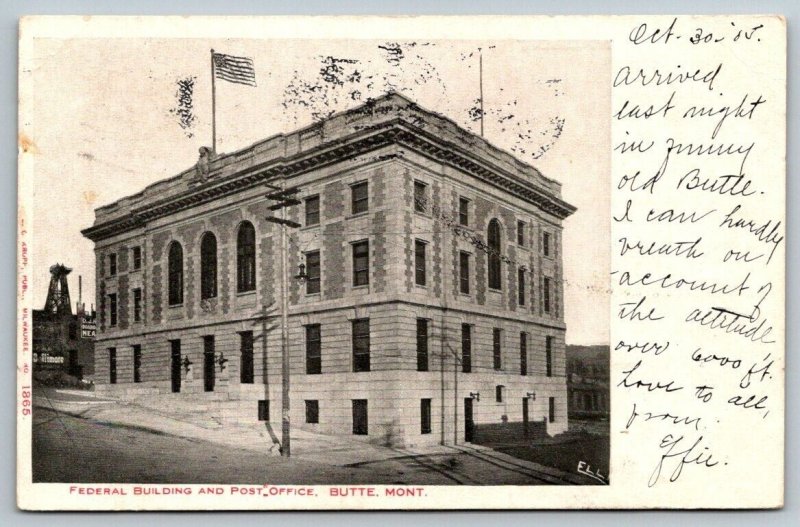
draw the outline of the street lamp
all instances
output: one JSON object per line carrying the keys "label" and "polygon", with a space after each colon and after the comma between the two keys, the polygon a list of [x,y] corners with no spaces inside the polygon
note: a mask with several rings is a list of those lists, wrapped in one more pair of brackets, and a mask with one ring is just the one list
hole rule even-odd
{"label": "street lamp", "polygon": [[301,263],[299,265],[299,273],[293,277],[301,283],[301,284],[305,283],[308,279],[308,275],[306,273],[306,268],[305,264]]}
{"label": "street lamp", "polygon": [[526,397],[527,398],[534,400],[536,400],[536,396],[535,392],[527,392]]}
{"label": "street lamp", "polygon": [[480,400],[480,396],[479,392],[470,392],[469,397],[472,399],[477,401],[478,403]]}

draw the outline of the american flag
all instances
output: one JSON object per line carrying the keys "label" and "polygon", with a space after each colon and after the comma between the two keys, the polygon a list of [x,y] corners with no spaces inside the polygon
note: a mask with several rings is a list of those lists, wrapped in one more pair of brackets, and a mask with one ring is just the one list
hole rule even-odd
{"label": "american flag", "polygon": [[214,71],[216,77],[233,83],[243,84],[255,87],[256,85],[254,66],[252,58],[240,57],[218,53],[213,53]]}

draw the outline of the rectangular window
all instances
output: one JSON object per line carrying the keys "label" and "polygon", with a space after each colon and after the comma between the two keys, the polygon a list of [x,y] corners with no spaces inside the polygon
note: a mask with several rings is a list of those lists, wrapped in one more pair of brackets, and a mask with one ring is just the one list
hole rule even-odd
{"label": "rectangular window", "polygon": [[141,247],[137,246],[132,248],[133,270],[137,270],[141,269],[142,260],[141,257]]}
{"label": "rectangular window", "polygon": [[306,374],[321,374],[321,326],[318,324],[314,324],[305,326],[306,352]]}
{"label": "rectangular window", "polygon": [[460,292],[464,294],[470,294],[470,254],[461,250],[459,258],[459,270]]}
{"label": "rectangular window", "polygon": [[502,334],[500,328],[493,328],[493,368],[496,370],[500,370],[502,367],[502,353],[501,342]]}
{"label": "rectangular window", "polygon": [[426,284],[426,242],[419,240],[415,240],[415,281],[416,285],[425,286]]}
{"label": "rectangular window", "polygon": [[417,319],[416,342],[417,340],[417,371],[428,371],[429,367],[428,362],[428,320],[424,319]]}
{"label": "rectangular window", "polygon": [[353,435],[368,435],[368,401],[364,399],[352,400],[353,424]]}
{"label": "rectangular window", "polygon": [[369,284],[369,241],[363,241],[352,244],[353,270],[353,286],[361,286]]}
{"label": "rectangular window", "polygon": [[133,314],[134,322],[140,322],[142,313],[142,291],[139,287],[133,290]]}
{"label": "rectangular window", "polygon": [[352,214],[356,214],[368,211],[369,207],[368,192],[368,182],[362,182],[351,186],[351,210]]}
{"label": "rectangular window", "polygon": [[307,273],[306,290],[306,294],[313,294],[320,293],[321,289],[320,270],[320,251],[314,251],[312,252],[306,253],[305,257],[306,261],[306,275]]}
{"label": "rectangular window", "polygon": [[254,384],[254,340],[252,331],[239,332],[240,340],[240,384]]}
{"label": "rectangular window", "polygon": [[542,251],[544,256],[550,256],[550,234],[546,232],[545,231],[542,235]]}
{"label": "rectangular window", "polygon": [[110,276],[113,276],[117,274],[117,255],[115,254],[111,254],[108,256],[109,260],[109,272]]}
{"label": "rectangular window", "polygon": [[431,413],[432,405],[432,399],[421,399],[421,403],[420,407],[421,411],[421,434],[430,434],[432,429],[431,427],[432,423],[432,417]]}
{"label": "rectangular window", "polygon": [[353,372],[366,372],[370,371],[370,336],[369,319],[352,320],[353,368]]}
{"label": "rectangular window", "polygon": [[524,306],[526,301],[525,278],[525,270],[519,267],[518,272],[518,303],[520,306]]}
{"label": "rectangular window", "polygon": [[495,392],[496,398],[496,402],[503,402],[503,392],[504,386],[502,385],[497,385],[496,388],[496,394]]}
{"label": "rectangular window", "polygon": [[109,322],[110,326],[117,326],[117,294],[108,294],[109,302]]}
{"label": "rectangular window", "polygon": [[134,383],[141,383],[141,374],[142,354],[141,345],[133,345],[133,379]]}
{"label": "rectangular window", "polygon": [[306,400],[305,404],[306,424],[319,424],[319,400]]}
{"label": "rectangular window", "polygon": [[269,408],[270,410],[269,400],[258,400],[258,421],[270,421],[270,415]]}
{"label": "rectangular window", "polygon": [[414,210],[417,212],[424,213],[428,210],[427,203],[427,186],[425,183],[418,181],[414,181]]}
{"label": "rectangular window", "polygon": [[552,377],[553,371],[552,351],[553,345],[553,337],[549,335],[546,339],[546,377]]}
{"label": "rectangular window", "polygon": [[469,225],[469,200],[463,197],[459,197],[459,221],[460,225],[467,226]]}
{"label": "rectangular window", "polygon": [[462,348],[461,353],[462,373],[471,373],[471,326],[468,324],[462,324],[461,333],[461,346]]}
{"label": "rectangular window", "polygon": [[305,225],[307,226],[318,225],[320,221],[320,199],[318,194],[305,199]]}
{"label": "rectangular window", "polygon": [[549,422],[551,423],[555,422],[555,398],[553,397],[549,397]]}
{"label": "rectangular window", "polygon": [[525,245],[525,221],[517,221],[517,244],[521,246]]}
{"label": "rectangular window", "polygon": [[528,366],[527,363],[527,333],[521,331],[520,336],[520,375],[525,376],[527,375]]}
{"label": "rectangular window", "polygon": [[109,384],[117,384],[117,357],[116,348],[108,348],[109,358]]}
{"label": "rectangular window", "polygon": [[548,277],[543,277],[543,299],[542,297],[543,304],[543,308],[544,312],[549,314],[551,311],[551,279]]}
{"label": "rectangular window", "polygon": [[209,392],[214,391],[215,386],[216,366],[215,343],[215,339],[213,335],[206,336],[203,336],[204,349],[203,356],[204,391]]}

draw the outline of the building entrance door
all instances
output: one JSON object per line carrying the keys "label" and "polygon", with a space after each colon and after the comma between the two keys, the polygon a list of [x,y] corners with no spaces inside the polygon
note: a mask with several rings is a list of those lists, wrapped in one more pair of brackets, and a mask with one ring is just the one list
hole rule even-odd
{"label": "building entrance door", "polygon": [[529,399],[526,397],[522,399],[522,411],[523,425],[524,437],[527,439],[529,436]]}
{"label": "building entrance door", "polygon": [[81,379],[82,377],[82,372],[80,371],[80,367],[78,363],[78,355],[77,350],[69,350],[68,355],[68,375]]}
{"label": "building entrance door", "polygon": [[180,340],[173,340],[171,343],[171,384],[172,392],[177,393],[181,391],[181,357]]}
{"label": "building entrance door", "polygon": [[206,392],[214,391],[215,383],[215,361],[214,336],[206,336],[204,339],[204,388]]}
{"label": "building entrance door", "polygon": [[473,404],[473,398],[464,398],[464,412],[465,434],[465,442],[472,442],[474,438]]}
{"label": "building entrance door", "polygon": [[368,435],[368,407],[367,400],[352,400],[353,422],[353,434],[358,435]]}

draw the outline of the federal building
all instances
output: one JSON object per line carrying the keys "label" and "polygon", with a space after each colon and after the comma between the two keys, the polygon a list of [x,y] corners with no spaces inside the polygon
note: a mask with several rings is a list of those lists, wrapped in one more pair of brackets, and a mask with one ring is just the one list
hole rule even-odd
{"label": "federal building", "polygon": [[[204,147],[197,165],[96,211],[95,223],[82,233],[95,243],[97,322],[95,380],[98,392],[156,407],[207,412],[225,422],[257,424],[259,418],[281,428],[282,276],[286,276],[291,427],[402,446],[471,442],[483,427],[534,427],[552,435],[567,429],[567,402],[561,222],[576,210],[561,198],[561,184],[441,115],[421,108],[400,94],[390,94],[291,133],[273,136],[237,152],[218,155]],[[287,272],[281,270],[281,226],[267,219],[284,214],[294,226],[287,228]],[[275,187],[289,189],[294,205],[282,209],[267,197]]]}

